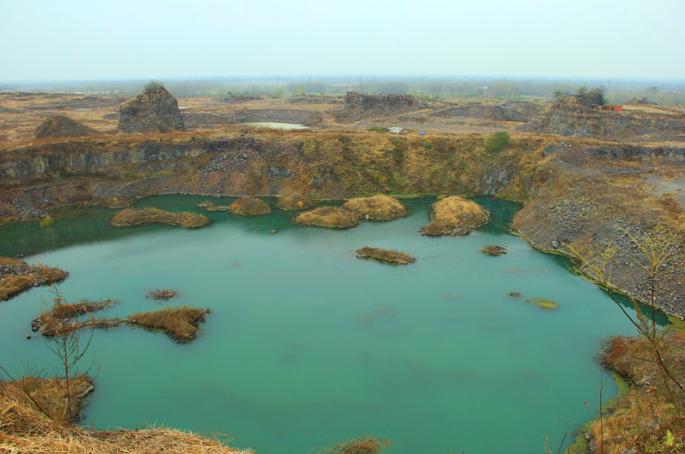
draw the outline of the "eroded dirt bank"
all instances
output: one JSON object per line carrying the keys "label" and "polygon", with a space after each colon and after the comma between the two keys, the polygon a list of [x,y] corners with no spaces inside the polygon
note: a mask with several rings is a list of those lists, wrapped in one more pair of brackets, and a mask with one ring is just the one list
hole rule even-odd
{"label": "eroded dirt bank", "polygon": [[[28,220],[44,216],[51,209],[65,205],[110,204],[158,194],[269,195],[306,194],[311,197],[340,199],[376,193],[494,195],[526,203],[515,219],[515,228],[537,248],[569,254],[569,248],[587,244],[591,252],[598,253],[609,243],[615,244],[620,252],[612,263],[612,284],[639,299],[644,277],[625,232],[639,236],[661,223],[674,232],[682,247],[685,217],[677,193],[663,193],[664,183],[681,181],[685,168],[685,148],[651,146],[537,135],[515,135],[507,149],[487,152],[485,135],[432,134],[425,137],[368,132],[311,131],[305,132],[237,131],[218,134],[191,132],[121,136],[107,135],[73,139],[54,139],[11,148],[0,152],[0,219],[5,222]],[[666,271],[668,298],[662,298],[662,307],[671,314],[684,316],[683,251],[679,249]]]}

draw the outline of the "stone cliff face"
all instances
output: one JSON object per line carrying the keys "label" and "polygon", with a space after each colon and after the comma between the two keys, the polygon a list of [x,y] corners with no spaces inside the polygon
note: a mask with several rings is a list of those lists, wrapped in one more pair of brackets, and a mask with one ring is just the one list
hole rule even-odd
{"label": "stone cliff face", "polygon": [[541,146],[539,142],[524,140],[513,144],[511,149],[498,155],[485,153],[483,137],[436,137],[431,140],[364,133],[302,133],[286,135],[266,132],[253,135],[229,135],[219,138],[208,138],[197,135],[163,139],[71,141],[22,147],[0,154],[0,217],[27,219],[37,210],[44,210],[65,204],[94,202],[105,196],[138,197],[155,193],[240,194],[258,195],[292,192],[311,194],[316,197],[336,198],[389,191],[401,193],[430,193],[447,192],[496,194],[508,184],[525,155],[522,150]]}
{"label": "stone cliff face", "polygon": [[120,108],[118,129],[124,132],[165,132],[175,130],[185,130],[185,125],[176,100],[162,85],[152,84],[134,98],[122,104]]}
{"label": "stone cliff face", "polygon": [[345,112],[350,115],[355,114],[371,113],[373,114],[396,113],[411,110],[419,109],[426,107],[426,103],[411,95],[370,95],[354,92],[348,92],[345,98]]}
{"label": "stone cliff face", "polygon": [[685,149],[674,148],[670,149],[615,145],[598,147],[551,146],[545,150],[546,160],[536,168],[527,189],[530,200],[515,217],[514,227],[529,241],[541,249],[572,256],[576,250],[596,259],[608,248],[615,248],[615,255],[608,263],[607,273],[611,284],[639,301],[647,301],[647,276],[643,268],[644,258],[633,240],[657,234],[662,226],[674,236],[673,256],[664,266],[660,278],[659,307],[669,314],[685,317],[685,237],[683,210],[653,193],[646,182],[666,166],[670,172],[685,172]]}
{"label": "stone cliff face", "polygon": [[568,136],[592,137],[607,138],[621,140],[638,137],[645,139],[657,138],[661,140],[685,140],[685,115],[651,114],[647,115],[636,112],[616,112],[595,110],[576,103],[558,101],[552,104],[519,129],[523,131],[556,134]]}

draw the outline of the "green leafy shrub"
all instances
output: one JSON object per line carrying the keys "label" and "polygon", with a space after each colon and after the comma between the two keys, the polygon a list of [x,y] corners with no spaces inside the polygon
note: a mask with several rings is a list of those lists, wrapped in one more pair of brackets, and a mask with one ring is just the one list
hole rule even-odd
{"label": "green leafy shrub", "polygon": [[486,150],[489,152],[494,153],[502,151],[510,145],[511,141],[509,133],[505,131],[501,131],[493,134],[489,136],[486,140]]}

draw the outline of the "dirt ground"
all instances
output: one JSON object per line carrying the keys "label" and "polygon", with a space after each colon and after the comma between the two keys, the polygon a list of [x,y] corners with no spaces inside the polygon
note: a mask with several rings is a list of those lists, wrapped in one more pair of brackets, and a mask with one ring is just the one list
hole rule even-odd
{"label": "dirt ground", "polygon": [[[204,97],[178,98],[179,108],[186,119],[190,130],[209,130],[217,132],[234,130],[239,123],[232,118],[236,112],[258,110],[315,112],[321,115],[321,122],[312,127],[316,129],[354,129],[385,128],[399,126],[412,132],[487,133],[504,130],[513,130],[523,123],[507,121],[496,121],[480,118],[458,117],[445,118],[431,115],[434,111],[444,108],[446,104],[437,103],[429,108],[410,112],[400,112],[396,114],[370,115],[356,120],[343,118],[344,100],[340,97],[323,97],[319,100],[292,98],[271,98],[236,102],[217,98]],[[45,117],[59,114],[68,116],[104,134],[116,133],[119,105],[127,99],[116,96],[72,94],[68,93],[0,93],[0,147],[9,148],[32,140],[34,130]],[[204,125],[203,118],[211,118]]]}

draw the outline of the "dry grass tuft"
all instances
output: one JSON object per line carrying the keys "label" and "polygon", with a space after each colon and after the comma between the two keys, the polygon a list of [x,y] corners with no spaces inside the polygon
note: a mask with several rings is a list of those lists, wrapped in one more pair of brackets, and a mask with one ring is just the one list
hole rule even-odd
{"label": "dry grass tuft", "polygon": [[134,314],[128,317],[128,323],[152,330],[161,330],[165,332],[175,340],[182,343],[191,341],[196,337],[199,327],[199,323],[204,321],[205,315],[209,313],[209,309],[201,309],[186,306],[175,308],[167,308],[152,312],[147,312]]}
{"label": "dry grass tuft", "polygon": [[376,196],[353,198],[344,203],[343,208],[356,214],[359,218],[374,221],[388,221],[404,217],[408,214],[407,210],[398,200],[393,197],[385,195],[374,195]]}
{"label": "dry grass tuft", "polygon": [[[685,402],[682,394],[673,383],[664,379],[662,370],[654,359],[653,345],[644,338],[632,338],[616,337],[610,341],[602,356],[602,363],[629,381],[630,387],[628,392],[617,400],[602,421],[596,420],[591,423],[589,434],[591,451],[608,453],[631,452],[651,454],[680,454],[685,452],[685,418],[682,413]],[[670,371],[676,379],[682,383],[685,379],[685,333],[667,333],[662,339],[664,346],[662,353],[664,362],[669,365]]]}
{"label": "dry grass tuft", "polygon": [[302,213],[295,217],[294,222],[301,225],[338,229],[346,229],[356,227],[359,223],[359,217],[355,214],[349,211],[339,207],[328,206],[324,206]]}
{"label": "dry grass tuft", "polygon": [[40,432],[45,429],[52,430],[56,425],[63,424],[78,420],[84,400],[94,389],[93,380],[85,375],[72,376],[70,384],[73,404],[71,408],[71,414],[67,414],[66,399],[67,393],[64,379],[58,378],[27,377],[14,381],[0,381],[0,433],[29,434]]}
{"label": "dry grass tuft", "polygon": [[209,219],[205,216],[197,213],[187,212],[170,212],[155,208],[130,208],[119,211],[111,220],[111,225],[117,227],[130,227],[148,224],[164,224],[178,226],[189,229],[202,227],[209,223]]}
{"label": "dry grass tuft", "polygon": [[363,438],[342,443],[330,448],[324,449],[321,454],[377,454],[392,444],[389,440],[373,438]]}
{"label": "dry grass tuft", "polygon": [[[62,379],[27,378],[13,382],[0,382],[0,452],[23,454],[35,453],[104,454],[160,454],[164,453],[177,454],[194,453],[201,454],[248,454],[251,452],[233,449],[216,440],[204,438],[191,433],[162,428],[137,430],[91,431],[51,417],[45,414],[62,414],[64,410],[64,385]],[[78,376],[72,382],[72,389],[78,400],[78,409],[82,405],[84,397],[93,390],[92,382],[86,376]],[[35,403],[26,395],[25,390],[29,392]],[[45,412],[39,410],[36,403],[42,407]]]}
{"label": "dry grass tuft", "polygon": [[271,213],[271,209],[266,202],[256,197],[248,196],[240,198],[231,204],[229,206],[229,211],[233,214],[244,216],[257,216],[266,215]]}
{"label": "dry grass tuft", "polygon": [[433,215],[432,222],[422,228],[421,233],[427,236],[441,236],[445,235],[454,236],[459,236],[466,235],[490,221],[490,215],[488,211],[476,203],[457,196],[450,196],[442,199],[433,204]]}

